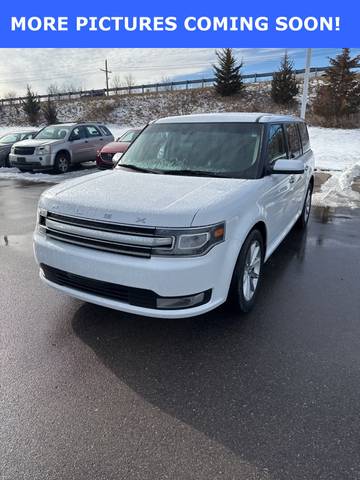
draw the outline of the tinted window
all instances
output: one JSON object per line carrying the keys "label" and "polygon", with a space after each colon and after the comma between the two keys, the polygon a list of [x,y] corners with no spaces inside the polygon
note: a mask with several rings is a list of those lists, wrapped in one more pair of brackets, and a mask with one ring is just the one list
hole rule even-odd
{"label": "tinted window", "polygon": [[302,145],[303,151],[304,153],[310,150],[310,144],[308,130],[306,124],[302,122],[303,123],[299,123],[299,128]]}
{"label": "tinted window", "polygon": [[34,138],[34,137],[36,133],[35,132],[32,132],[23,134],[22,133],[21,140],[30,139]]}
{"label": "tinted window", "polygon": [[271,125],[269,130],[268,147],[268,156],[269,162],[273,162],[278,159],[287,157],[286,145],[285,140],[283,129],[281,125]]}
{"label": "tinted window", "polygon": [[94,126],[86,126],[85,129],[86,127],[87,136],[90,137],[94,137],[101,136],[101,134],[99,130]]}
{"label": "tinted window", "polygon": [[85,136],[84,129],[81,127],[78,127],[74,128],[70,136],[70,140],[76,140],[80,139],[85,138]]}
{"label": "tinted window", "polygon": [[105,126],[102,125],[100,126],[99,127],[101,131],[104,135],[108,136],[112,135],[109,129]]}
{"label": "tinted window", "polygon": [[170,123],[168,124],[155,124],[147,127],[125,153],[122,157],[118,167],[122,164],[130,164],[139,168],[155,170],[160,173],[187,175],[209,175],[240,178],[256,178],[258,166],[257,162],[262,134],[262,126],[258,124],[232,123]]}
{"label": "tinted window", "polygon": [[300,139],[297,124],[293,123],[295,124],[287,124],[286,127],[288,139],[289,148],[289,152],[290,158],[296,158],[301,155],[302,152]]}

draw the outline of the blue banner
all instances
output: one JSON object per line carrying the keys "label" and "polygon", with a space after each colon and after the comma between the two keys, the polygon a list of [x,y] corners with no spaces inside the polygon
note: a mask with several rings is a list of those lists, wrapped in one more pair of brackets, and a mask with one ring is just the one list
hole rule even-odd
{"label": "blue banner", "polygon": [[127,2],[122,3],[112,0],[104,2],[93,2],[62,0],[58,2],[41,1],[3,2],[0,21],[0,47],[142,47],[246,47],[338,47],[343,46],[360,47],[360,37],[358,29],[359,17],[359,2],[354,0],[345,0],[341,2],[315,1],[292,2],[281,0],[274,2],[260,0],[241,4],[237,1],[216,2],[192,1],[186,0],[176,3],[162,0]]}

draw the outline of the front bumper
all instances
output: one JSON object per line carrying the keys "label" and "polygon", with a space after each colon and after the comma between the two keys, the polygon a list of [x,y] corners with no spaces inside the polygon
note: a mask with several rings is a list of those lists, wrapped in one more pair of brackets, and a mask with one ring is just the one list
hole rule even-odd
{"label": "front bumper", "polygon": [[26,170],[39,170],[48,169],[54,166],[54,158],[52,154],[40,155],[35,154],[31,155],[18,155],[10,153],[9,156],[9,162],[12,167],[20,168]]}
{"label": "front bumper", "polygon": [[148,259],[101,251],[96,251],[50,239],[35,231],[34,238],[34,247],[36,259],[39,264],[44,264],[75,275],[132,288],[150,290],[160,297],[176,297],[192,295],[198,292],[205,292],[211,290],[211,297],[206,303],[193,307],[181,309],[161,309],[147,308],[120,301],[55,283],[45,278],[43,272],[39,273],[45,283],[67,294],[88,302],[139,315],[162,318],[184,318],[202,314],[215,308],[226,301],[234,265],[233,261],[229,261],[228,249],[230,242],[226,241],[216,246],[204,256],[187,258],[153,257]]}

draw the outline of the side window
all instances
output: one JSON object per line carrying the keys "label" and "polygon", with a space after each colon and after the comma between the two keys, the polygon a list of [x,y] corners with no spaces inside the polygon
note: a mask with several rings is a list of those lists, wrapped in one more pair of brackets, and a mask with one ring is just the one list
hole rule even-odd
{"label": "side window", "polygon": [[299,128],[303,152],[304,153],[310,150],[310,144],[308,131],[307,126],[304,122],[300,122],[302,123],[299,123]]}
{"label": "side window", "polygon": [[287,154],[284,134],[283,130],[282,125],[271,125],[269,129],[268,148],[268,156],[269,164],[279,159],[283,158],[287,158]]}
{"label": "side window", "polygon": [[298,129],[297,124],[293,123],[291,123],[286,125],[286,129],[287,133],[289,149],[289,154],[290,158],[295,158],[299,157],[302,153],[301,143]]}
{"label": "side window", "polygon": [[92,126],[87,126],[85,127],[86,131],[87,137],[95,137],[102,136],[101,132],[94,126],[90,125]]}
{"label": "side window", "polygon": [[84,132],[82,127],[77,127],[73,129],[69,138],[71,140],[79,140],[85,138]]}

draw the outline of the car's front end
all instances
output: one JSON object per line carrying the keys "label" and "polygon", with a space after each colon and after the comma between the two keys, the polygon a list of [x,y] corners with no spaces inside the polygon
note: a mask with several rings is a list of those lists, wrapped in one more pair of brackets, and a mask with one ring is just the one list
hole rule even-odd
{"label": "car's front end", "polygon": [[42,140],[31,139],[33,140],[25,140],[14,144],[11,148],[9,156],[9,162],[12,167],[16,167],[22,170],[45,170],[53,167],[56,153],[54,142],[49,142]]}

